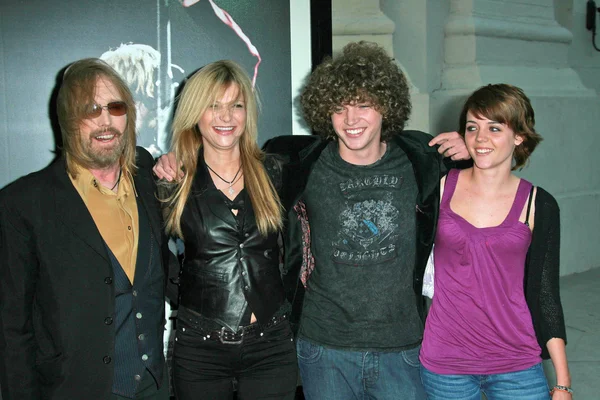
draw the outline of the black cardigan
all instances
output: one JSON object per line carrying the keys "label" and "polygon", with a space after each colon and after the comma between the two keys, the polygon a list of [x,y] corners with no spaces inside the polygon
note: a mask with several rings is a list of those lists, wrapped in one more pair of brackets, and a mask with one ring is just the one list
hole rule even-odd
{"label": "black cardigan", "polygon": [[525,296],[532,318],[538,342],[542,351],[542,358],[548,359],[549,355],[546,343],[553,338],[561,338],[566,342],[566,332],[562,307],[560,299],[559,281],[560,247],[560,215],[558,205],[554,197],[538,186],[535,204],[535,211],[533,235],[527,256],[525,270]]}

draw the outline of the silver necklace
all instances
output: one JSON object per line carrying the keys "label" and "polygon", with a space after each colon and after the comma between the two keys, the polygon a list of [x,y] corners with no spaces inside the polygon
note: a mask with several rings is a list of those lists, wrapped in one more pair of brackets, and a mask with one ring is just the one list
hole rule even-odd
{"label": "silver necklace", "polygon": [[220,179],[229,185],[228,190],[229,195],[234,195],[235,191],[232,187],[232,186],[241,170],[241,163],[238,170],[231,181],[226,180],[222,177],[207,164],[206,163],[207,168],[212,172]]}

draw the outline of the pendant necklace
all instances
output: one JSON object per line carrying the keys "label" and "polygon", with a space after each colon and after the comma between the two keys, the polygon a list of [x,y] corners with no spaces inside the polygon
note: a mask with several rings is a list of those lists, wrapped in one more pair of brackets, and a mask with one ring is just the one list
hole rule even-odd
{"label": "pendant necklace", "polygon": [[212,169],[209,165],[205,163],[205,164],[210,171],[214,173],[217,177],[229,185],[228,190],[229,195],[234,195],[235,191],[232,187],[241,170],[241,165],[231,181],[227,181]]}

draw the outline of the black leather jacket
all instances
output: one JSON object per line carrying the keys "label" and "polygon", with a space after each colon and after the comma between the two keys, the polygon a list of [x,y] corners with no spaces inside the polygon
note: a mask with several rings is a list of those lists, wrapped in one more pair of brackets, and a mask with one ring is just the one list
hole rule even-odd
{"label": "black leather jacket", "polygon": [[[283,276],[286,294],[293,307],[291,322],[295,324],[299,321],[304,293],[304,287],[299,278],[302,265],[305,261],[303,243],[303,235],[308,224],[303,215],[298,215],[296,206],[301,201],[312,167],[329,142],[316,136],[283,136],[269,140],[263,148],[269,153],[279,154],[286,162],[283,173],[282,202],[287,214],[286,227],[284,234],[285,254]],[[417,243],[413,286],[417,296],[417,309],[424,320],[424,300],[421,294],[425,267],[434,240],[439,209],[439,181],[447,171],[444,161],[435,148],[427,146],[431,136],[419,131],[404,131],[393,136],[391,140],[403,149],[412,163],[419,192],[415,207]]]}
{"label": "black leather jacket", "polygon": [[[181,218],[181,226],[185,242],[185,254],[180,279],[180,305],[197,312],[204,318],[234,331],[238,330],[247,303],[257,318],[259,323],[266,323],[284,303],[285,296],[279,268],[279,258],[278,233],[271,233],[267,237],[261,236],[256,225],[254,212],[248,196],[245,196],[244,210],[240,210],[239,223],[226,204],[226,197],[215,188],[204,162],[202,151],[200,151],[197,170],[188,199]],[[277,164],[273,158],[269,158],[264,162],[268,172],[274,182],[279,179],[273,176],[278,171]]]}

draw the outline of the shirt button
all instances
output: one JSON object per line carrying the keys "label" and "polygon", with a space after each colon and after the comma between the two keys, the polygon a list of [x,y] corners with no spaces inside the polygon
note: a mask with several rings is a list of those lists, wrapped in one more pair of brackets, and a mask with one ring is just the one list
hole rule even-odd
{"label": "shirt button", "polygon": [[240,248],[244,248],[244,244],[242,242],[239,246]]}
{"label": "shirt button", "polygon": [[134,378],[136,381],[140,381],[141,380],[141,376],[138,374],[137,373],[134,377]]}
{"label": "shirt button", "polygon": [[244,288],[244,290],[247,290],[245,291],[249,290],[249,286],[246,285]]}
{"label": "shirt button", "polygon": [[143,341],[145,337],[144,338],[144,334],[140,334],[139,336],[138,334],[138,339],[142,341]]}
{"label": "shirt button", "polygon": [[241,275],[244,276],[246,275],[246,272],[244,271],[242,271]]}
{"label": "shirt button", "polygon": [[107,284],[112,284],[113,281],[111,277],[107,277],[104,279],[104,283]]}
{"label": "shirt button", "polygon": [[110,356],[104,356],[103,359],[104,364],[109,364],[112,360]]}
{"label": "shirt button", "polygon": [[149,355],[143,354],[145,355],[141,355],[143,356],[141,357],[143,361],[147,361],[149,357],[147,356]]}
{"label": "shirt button", "polygon": [[105,325],[111,325],[113,323],[113,319],[110,317],[106,317],[104,321]]}
{"label": "shirt button", "polygon": [[245,257],[240,257],[239,261],[240,260],[242,263],[245,259]]}
{"label": "shirt button", "polygon": [[244,235],[246,238],[250,236],[249,233],[245,233]]}
{"label": "shirt button", "polygon": [[131,230],[133,228],[130,226],[128,226],[128,230]]}
{"label": "shirt button", "polygon": [[136,313],[136,318],[138,319],[142,319],[142,313],[138,313],[140,312]]}
{"label": "shirt button", "polygon": [[138,293],[137,292],[136,290],[133,290],[132,294],[135,298],[136,297]]}

